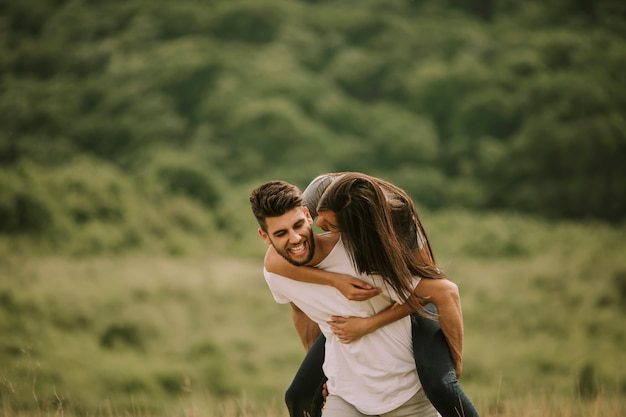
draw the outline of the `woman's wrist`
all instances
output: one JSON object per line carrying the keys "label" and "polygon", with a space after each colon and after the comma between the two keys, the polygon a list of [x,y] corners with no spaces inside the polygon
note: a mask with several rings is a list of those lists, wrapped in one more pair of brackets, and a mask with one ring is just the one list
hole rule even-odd
{"label": "woman's wrist", "polygon": [[341,279],[341,275],[334,273],[333,273],[327,272],[329,273],[325,273],[324,278],[326,285],[332,286],[333,287],[337,289],[340,289],[341,283],[344,281]]}
{"label": "woman's wrist", "polygon": [[378,329],[378,328],[383,327],[383,324],[379,323],[379,321],[376,316],[372,316],[370,317],[364,318],[364,324],[363,328],[364,332],[363,335],[371,333]]}

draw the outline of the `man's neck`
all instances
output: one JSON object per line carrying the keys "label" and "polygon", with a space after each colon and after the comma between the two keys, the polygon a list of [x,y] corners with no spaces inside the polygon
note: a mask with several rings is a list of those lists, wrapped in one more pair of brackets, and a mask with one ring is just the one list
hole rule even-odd
{"label": "man's neck", "polygon": [[339,233],[326,233],[322,234],[314,234],[315,244],[315,253],[312,259],[307,265],[310,266],[314,266],[318,264],[324,260],[330,253],[337,243],[339,239]]}

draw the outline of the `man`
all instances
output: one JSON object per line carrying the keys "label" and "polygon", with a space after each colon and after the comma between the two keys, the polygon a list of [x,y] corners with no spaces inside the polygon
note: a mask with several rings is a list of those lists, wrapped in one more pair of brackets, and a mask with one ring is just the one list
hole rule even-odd
{"label": "man", "polygon": [[[312,219],[302,200],[302,194],[297,187],[282,181],[270,181],[253,190],[250,196],[252,210],[259,224],[259,234],[266,243],[273,246],[278,253],[294,265],[309,265],[335,272],[357,276],[372,285],[383,289],[382,293],[365,301],[349,301],[333,287],[296,281],[264,270],[265,278],[277,303],[291,303],[296,323],[301,322],[300,329],[314,337],[321,331],[326,338],[324,368],[327,379],[328,394],[323,416],[343,416],[382,415],[393,412],[399,415],[426,416],[438,416],[437,412],[424,395],[415,367],[412,349],[410,317],[406,317],[372,332],[349,344],[343,343],[334,335],[329,322],[332,316],[359,317],[371,317],[400,301],[399,296],[388,290],[381,277],[362,275],[356,271],[337,233],[318,235],[313,232]],[[420,279],[415,279],[416,286]]]}

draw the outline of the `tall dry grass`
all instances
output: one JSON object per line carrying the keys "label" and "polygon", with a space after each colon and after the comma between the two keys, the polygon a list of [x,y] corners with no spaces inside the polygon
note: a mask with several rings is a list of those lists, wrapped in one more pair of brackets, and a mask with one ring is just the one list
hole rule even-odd
{"label": "tall dry grass", "polygon": [[[8,408],[0,408],[0,416],[5,417],[288,417],[287,410],[281,402],[274,400],[262,403],[251,401],[242,396],[242,398],[217,401],[206,398],[197,398],[193,400],[186,400],[166,410],[157,413],[137,407],[131,410],[117,410],[114,404],[105,401],[97,412],[87,413],[66,409],[62,402],[52,404],[44,409],[25,411],[15,411]],[[476,405],[482,417],[626,417],[626,399],[622,396],[610,396],[600,395],[593,399],[584,399],[580,397],[561,397],[539,396],[530,394],[519,398],[478,400]]]}

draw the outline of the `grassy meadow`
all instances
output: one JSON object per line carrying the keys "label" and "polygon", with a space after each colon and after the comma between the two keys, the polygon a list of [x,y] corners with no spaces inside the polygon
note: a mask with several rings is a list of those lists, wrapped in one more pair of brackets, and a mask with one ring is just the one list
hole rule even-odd
{"label": "grassy meadow", "polygon": [[[143,253],[81,257],[54,255],[27,256],[24,251],[1,257],[0,268],[0,415],[11,417],[58,416],[287,416],[281,397],[304,353],[291,322],[289,307],[275,304],[261,276],[263,246],[251,221],[248,233],[237,242],[178,256]],[[626,327],[626,276],[624,227],[610,227],[604,224],[554,222],[510,214],[470,214],[459,210],[423,215],[439,263],[461,289],[466,331],[462,384],[484,416],[626,416]]]}

